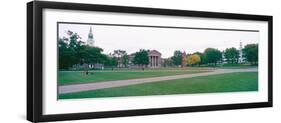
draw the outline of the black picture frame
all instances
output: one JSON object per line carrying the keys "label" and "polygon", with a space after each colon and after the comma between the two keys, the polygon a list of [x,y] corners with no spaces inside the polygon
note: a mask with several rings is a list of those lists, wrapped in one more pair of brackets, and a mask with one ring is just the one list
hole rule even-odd
{"label": "black picture frame", "polygon": [[[35,1],[27,3],[27,120],[34,122],[60,121],[67,120],[91,119],[96,118],[119,117],[127,116],[148,115],[192,112],[209,111],[220,110],[241,109],[250,108],[269,107],[273,107],[272,81],[273,75],[272,71],[273,65],[273,58],[272,54],[273,50],[272,48],[273,44],[273,17],[271,16],[260,15],[238,14],[229,13],[207,12],[197,11],[175,10],[168,9],[148,8],[134,7],[118,6],[100,5],[86,4],[74,3],[52,2],[38,1]],[[195,17],[212,18],[229,19],[242,20],[249,20],[264,21],[268,22],[268,101],[264,102],[250,103],[233,104],[215,105],[183,107],[160,108],[154,109],[141,109],[137,110],[115,111],[84,113],[61,114],[55,115],[43,115],[43,106],[42,104],[43,100],[42,89],[43,91],[42,76],[43,72],[42,61],[43,56],[42,55],[43,51],[42,50],[43,45],[42,40],[42,19],[43,15],[42,10],[46,8],[54,9],[77,10],[94,11],[123,13],[142,14],[156,15],[179,16]]]}

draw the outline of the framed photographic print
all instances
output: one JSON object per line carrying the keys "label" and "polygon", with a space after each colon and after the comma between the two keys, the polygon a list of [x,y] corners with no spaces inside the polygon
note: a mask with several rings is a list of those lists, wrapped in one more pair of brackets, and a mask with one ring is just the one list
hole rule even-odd
{"label": "framed photographic print", "polygon": [[101,5],[91,4],[34,1],[27,4],[27,112],[27,120],[35,122],[85,119],[145,115],[191,112],[234,109],[266,107],[272,107],[272,16],[224,13],[164,9]]}

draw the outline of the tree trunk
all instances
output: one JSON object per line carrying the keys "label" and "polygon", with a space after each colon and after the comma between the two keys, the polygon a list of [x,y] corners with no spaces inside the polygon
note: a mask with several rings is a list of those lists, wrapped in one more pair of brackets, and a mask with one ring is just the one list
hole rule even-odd
{"label": "tree trunk", "polygon": [[87,76],[88,74],[88,70],[87,67],[88,69],[88,64],[83,64],[84,71]]}

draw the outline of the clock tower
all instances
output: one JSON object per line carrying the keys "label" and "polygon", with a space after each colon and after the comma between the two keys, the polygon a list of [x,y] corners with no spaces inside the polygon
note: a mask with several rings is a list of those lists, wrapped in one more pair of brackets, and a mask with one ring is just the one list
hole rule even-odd
{"label": "clock tower", "polygon": [[87,45],[92,46],[94,46],[94,42],[92,30],[92,27],[90,27],[90,30],[88,36]]}

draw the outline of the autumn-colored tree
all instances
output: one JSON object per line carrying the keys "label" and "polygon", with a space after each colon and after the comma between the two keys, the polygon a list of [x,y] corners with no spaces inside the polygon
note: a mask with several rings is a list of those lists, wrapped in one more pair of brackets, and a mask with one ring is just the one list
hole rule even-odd
{"label": "autumn-colored tree", "polygon": [[189,55],[187,58],[187,64],[188,64],[192,66],[196,64],[200,63],[201,59],[199,55],[195,54],[191,54],[193,55]]}

